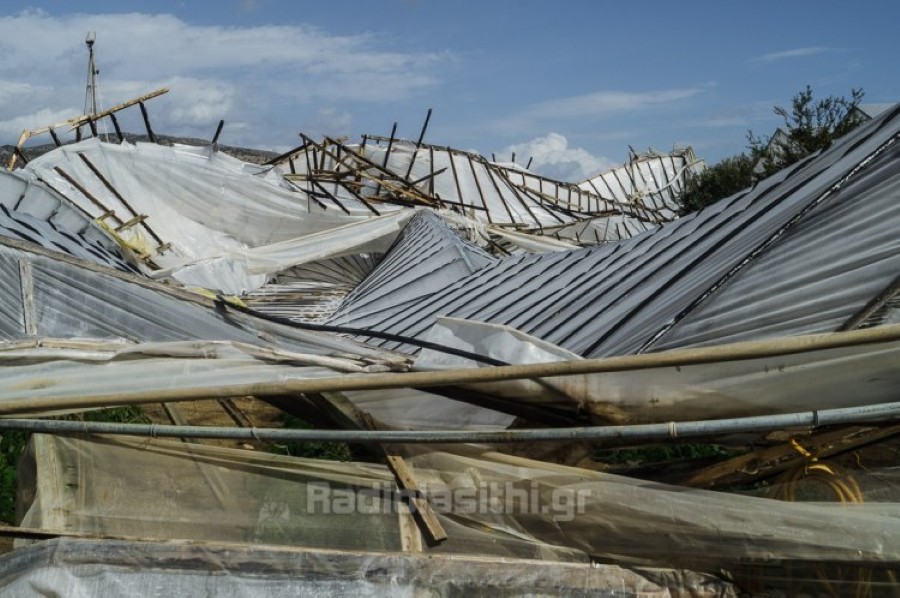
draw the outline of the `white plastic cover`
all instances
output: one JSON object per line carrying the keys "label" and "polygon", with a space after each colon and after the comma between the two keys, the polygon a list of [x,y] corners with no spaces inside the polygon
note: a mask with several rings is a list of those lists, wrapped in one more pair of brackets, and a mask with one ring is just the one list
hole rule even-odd
{"label": "white plastic cover", "polygon": [[[242,260],[249,249],[275,245],[246,256],[257,275],[265,258],[281,264],[303,263],[311,258],[297,255],[308,249],[309,243],[296,240],[307,235],[370,219],[373,212],[352,198],[343,203],[344,209],[323,207],[304,194],[295,192],[270,181],[260,167],[245,163],[209,148],[176,145],[172,147],[144,143],[115,145],[92,138],[59,148],[30,162],[23,171],[33,177],[48,181],[94,218],[101,218],[106,210],[112,210],[120,222],[127,222],[137,215],[147,215],[145,222],[170,248],[158,247],[141,223],[119,231],[119,235],[135,247],[145,250],[161,268],[184,268],[187,264],[211,258]],[[231,284],[244,285],[245,289],[261,279],[232,277]],[[380,212],[385,215],[402,210],[399,206],[386,205]],[[338,234],[334,243],[347,243],[348,239]],[[95,173],[91,165],[99,171],[106,183]],[[77,188],[67,177],[77,180]]]}
{"label": "white plastic cover", "polygon": [[[858,406],[896,401],[900,380],[900,326],[893,325],[880,328],[885,335],[893,335],[893,340],[881,340],[829,349],[809,350],[778,356],[777,342],[752,342],[719,346],[722,351],[744,348],[771,348],[772,355],[749,359],[719,360],[675,367],[653,366],[657,354],[646,355],[647,366],[639,369],[543,379],[541,384],[525,380],[475,385],[476,390],[529,402],[544,403],[568,402],[571,408],[584,408],[599,415],[630,423],[714,419]],[[429,341],[514,363],[539,363],[583,359],[576,354],[508,327],[450,318],[439,318],[427,337]],[[415,362],[415,369],[430,370],[488,366],[462,357],[424,348]],[[547,388],[557,390],[555,397]]]}

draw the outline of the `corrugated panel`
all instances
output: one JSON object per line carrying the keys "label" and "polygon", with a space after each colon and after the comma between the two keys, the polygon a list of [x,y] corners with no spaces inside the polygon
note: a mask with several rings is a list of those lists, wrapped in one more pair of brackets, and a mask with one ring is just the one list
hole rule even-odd
{"label": "corrugated panel", "polygon": [[340,306],[342,302],[375,268],[383,254],[358,254],[318,261],[293,267],[277,275],[275,280],[256,290],[242,296],[242,300],[251,308],[267,315],[290,318],[301,321],[320,321],[332,315]]}
{"label": "corrugated panel", "polygon": [[4,340],[19,339],[25,335],[24,326],[24,311],[18,263],[16,257],[12,255],[0,253],[0,290],[0,339]]}
{"label": "corrugated panel", "polygon": [[[217,310],[190,299],[189,294],[133,275],[98,266],[83,264],[71,259],[62,259],[23,249],[13,242],[0,239],[0,274],[4,280],[18,281],[18,260],[25,257],[31,264],[38,336],[68,338],[76,337],[123,338],[141,342],[187,340],[226,340],[259,344],[261,339],[286,349],[315,354],[337,352],[345,354],[374,355],[380,353],[371,348],[333,336],[299,330],[237,312]],[[0,284],[0,328],[8,338],[21,337],[21,294],[18,284]]]}
{"label": "corrugated panel", "polygon": [[30,242],[45,248],[125,271],[134,271],[133,267],[129,265],[120,252],[113,251],[96,241],[89,241],[85,236],[59,229],[52,223],[29,215],[20,211],[12,211],[0,203],[0,235]]}
{"label": "corrugated panel", "polygon": [[15,239],[28,241],[46,248],[100,264],[127,271],[133,271],[116,242],[94,226],[92,219],[57,193],[40,183],[28,180],[14,173],[0,171],[0,235]]}
{"label": "corrugated panel", "polygon": [[479,248],[464,241],[437,216],[429,211],[420,211],[407,225],[377,268],[350,294],[335,314],[327,321],[331,324],[366,328],[375,325],[388,315],[404,313],[406,305],[446,288],[455,282],[486,266],[498,262],[496,258]]}
{"label": "corrugated panel", "polygon": [[[900,193],[900,161],[892,147],[880,152],[900,134],[900,118],[896,111],[849,134],[826,151],[764,181],[756,187],[658,229],[620,243],[585,250],[512,258],[481,270],[445,289],[409,304],[402,313],[387,314],[371,321],[371,329],[420,337],[439,314],[510,325],[586,356],[623,354],[663,347],[653,343],[659,338],[669,347],[778,334],[796,334],[813,330],[837,328],[834,322],[861,306],[861,296],[889,285],[900,268],[900,250],[887,231],[897,228],[899,212],[889,201]],[[756,309],[714,312],[717,305],[737,306],[745,289],[756,288],[756,298],[777,294],[762,314]],[[834,269],[814,268],[814,264],[840,264],[847,277],[842,281],[833,280]],[[816,298],[828,295],[828,302],[839,307],[822,314],[824,303]],[[792,292],[785,296],[779,286],[793,276]],[[848,282],[864,279],[865,285],[842,292]],[[858,214],[848,206],[866,203],[866,212]],[[860,259],[837,259],[850,251]],[[828,230],[818,228],[818,222],[828,222]]]}

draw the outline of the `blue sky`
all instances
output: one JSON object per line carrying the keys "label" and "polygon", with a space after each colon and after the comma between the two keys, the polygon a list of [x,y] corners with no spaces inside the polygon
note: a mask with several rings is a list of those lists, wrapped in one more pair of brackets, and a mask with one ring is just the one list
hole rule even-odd
{"label": "blue sky", "polygon": [[900,2],[677,1],[673,2],[390,0],[323,2],[262,0],[180,1],[3,2],[0,23],[0,143],[13,143],[19,132],[82,112],[86,69],[85,33],[96,30],[101,100],[107,106],[167,84],[173,91],[148,105],[157,131],[210,138],[220,117],[227,121],[221,142],[284,149],[299,144],[298,133],[360,136],[364,133],[387,135],[394,120],[401,136],[415,138],[428,108],[435,110],[425,140],[507,159],[514,150],[520,163],[534,156],[533,171],[577,181],[625,160],[629,148],[668,151],[675,145],[690,145],[710,163],[745,149],[747,129],[768,134],[779,124],[771,106],[789,104],[791,97],[809,83],[818,97],[848,94],[853,86],[865,89],[865,103],[900,101],[900,78],[896,77],[900,40],[895,31],[900,18]]}

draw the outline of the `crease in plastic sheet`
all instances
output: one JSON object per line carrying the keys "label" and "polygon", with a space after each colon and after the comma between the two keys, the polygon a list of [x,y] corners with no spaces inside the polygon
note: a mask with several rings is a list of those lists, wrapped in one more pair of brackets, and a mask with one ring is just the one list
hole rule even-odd
{"label": "crease in plastic sheet", "polygon": [[58,538],[0,557],[0,565],[7,573],[0,586],[5,593],[22,597],[54,595],[75,598],[91,598],[102,595],[142,598],[149,590],[171,596],[201,596],[287,598],[298,596],[419,596],[427,587],[429,594],[452,595],[461,591],[474,598],[504,596],[551,596],[565,594],[631,598],[669,598],[675,593],[693,598],[731,598],[737,595],[735,587],[709,574],[667,569],[629,570],[620,566],[463,556],[438,557],[395,552],[330,551],[256,545],[237,547],[227,544],[195,544],[184,542],[140,543],[117,540],[81,540]]}
{"label": "crease in plastic sheet", "polygon": [[[897,502],[849,503],[795,502],[691,489],[547,463],[463,446],[451,452],[419,447],[405,457],[418,485],[450,537],[438,546],[424,548],[427,554],[458,554],[584,562],[592,556],[649,566],[700,568],[711,571],[754,562],[839,562],[862,565],[892,564],[900,560],[900,520]],[[393,475],[384,465],[300,459],[251,451],[147,439],[49,437],[35,434],[22,471],[21,493],[28,498],[21,526],[147,539],[179,539],[266,544],[284,544],[338,550],[399,550],[400,509]]]}
{"label": "crease in plastic sheet", "polygon": [[[736,359],[669,367],[650,367],[632,370],[545,378],[546,385],[524,380],[472,385],[473,390],[528,402],[566,404],[574,409],[583,409],[629,423],[715,419],[808,411],[892,402],[897,400],[896,388],[900,388],[900,340],[886,342],[881,341],[749,359]],[[508,327],[448,318],[439,318],[427,337],[429,341],[519,364],[584,359],[577,355]],[[415,361],[415,370],[433,370],[490,366],[424,348]],[[555,396],[547,393],[548,386],[559,391]],[[723,345],[721,349],[738,348],[742,345]],[[749,343],[742,346],[757,346],[761,343]]]}
{"label": "crease in plastic sheet", "polygon": [[[31,348],[13,347],[5,350],[0,344],[0,360],[4,376],[0,384],[0,402],[26,398],[35,404],[34,414],[47,414],[48,410],[40,405],[43,398],[59,399],[139,393],[152,397],[153,393],[173,390],[200,391],[218,386],[260,383],[278,384],[302,379],[335,377],[339,375],[386,371],[388,367],[351,359],[299,353],[234,342],[184,342],[132,344],[81,341],[80,347],[58,348],[39,346]],[[77,412],[83,409],[51,409],[54,414]]]}

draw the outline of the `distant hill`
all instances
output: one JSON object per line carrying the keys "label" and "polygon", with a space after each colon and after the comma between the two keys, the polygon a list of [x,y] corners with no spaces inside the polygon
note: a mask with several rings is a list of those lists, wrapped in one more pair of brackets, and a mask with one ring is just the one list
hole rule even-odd
{"label": "distant hill", "polygon": [[[261,164],[277,156],[276,152],[224,145],[219,145],[218,148],[225,153],[246,162]],[[169,136],[165,135],[156,135],[157,141],[162,145],[180,144],[198,146],[207,146],[211,142],[201,139]],[[53,150],[56,146],[52,143],[24,147],[22,152],[29,161],[49,151]],[[13,153],[14,145],[2,145],[0,149],[0,167],[5,167]],[[147,135],[124,133],[126,140],[130,142],[146,142],[150,140]],[[110,139],[114,141],[116,137],[111,134]],[[21,166],[22,162],[18,161],[17,167]]]}

